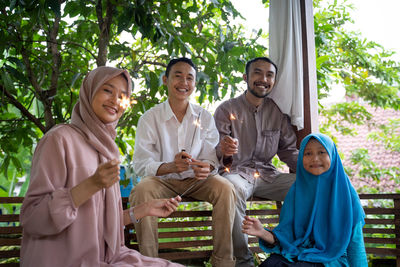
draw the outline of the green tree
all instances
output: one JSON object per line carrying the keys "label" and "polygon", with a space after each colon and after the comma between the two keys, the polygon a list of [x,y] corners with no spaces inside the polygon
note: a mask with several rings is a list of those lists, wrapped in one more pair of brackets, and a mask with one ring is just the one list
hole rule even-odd
{"label": "green tree", "polygon": [[[0,4],[0,87],[2,95],[0,105],[0,173],[10,181],[28,174],[33,147],[44,133],[57,123],[69,122],[73,105],[77,100],[79,88],[82,78],[89,70],[102,65],[109,64],[128,69],[134,80],[134,94],[137,104],[132,106],[121,121],[117,143],[129,161],[131,156],[137,120],[143,112],[166,98],[166,90],[161,84],[161,77],[169,59],[175,56],[189,56],[199,67],[198,82],[196,98],[199,103],[211,102],[236,92],[236,84],[240,82],[245,63],[249,58],[268,54],[265,47],[259,44],[258,39],[267,36],[260,31],[252,38],[246,39],[242,25],[232,25],[231,20],[240,15],[228,0],[183,1],[179,0],[72,0],[68,1],[54,0],[3,0]],[[342,25],[351,22],[349,7],[346,2],[314,0],[315,26],[319,99],[324,98],[334,83],[344,83],[348,95],[356,95],[374,106],[399,108],[399,64],[388,58],[392,54],[378,44],[366,41],[358,34],[346,31]],[[333,115],[329,123],[344,131],[351,133],[352,129],[341,122],[347,120],[351,123],[364,123],[372,115],[356,103],[345,103],[326,109],[321,105],[321,113]],[[398,140],[395,135],[389,138],[385,133],[379,140]],[[395,132],[399,124],[394,123],[386,132]],[[322,125],[322,131],[328,131],[328,126]]]}
{"label": "green tree", "polygon": [[[0,172],[7,178],[23,176],[29,169],[29,164],[33,146],[46,131],[56,124],[69,122],[73,105],[77,100],[79,88],[82,78],[90,69],[110,63],[116,66],[128,69],[135,81],[135,97],[138,103],[130,109],[124,119],[120,122],[121,134],[117,140],[123,153],[132,154],[133,138],[136,124],[139,117],[144,111],[166,98],[166,91],[161,85],[161,77],[169,58],[177,56],[190,56],[200,68],[197,90],[198,94],[198,102],[212,101],[235,91],[235,84],[242,79],[237,71],[242,72],[247,59],[265,53],[265,48],[257,43],[257,37],[251,40],[245,39],[242,27],[230,25],[230,20],[240,15],[230,2],[225,0],[199,1],[188,1],[172,0],[168,1],[122,0],[73,0],[69,1],[45,0],[24,1],[20,0],[6,0],[0,2],[0,56],[1,78],[0,151]],[[126,136],[127,143],[120,141]],[[125,36],[133,40],[129,43]]]}
{"label": "green tree", "polygon": [[[373,107],[388,108],[400,110],[400,64],[390,58],[395,52],[385,50],[381,45],[367,40],[358,33],[346,30],[344,25],[353,22],[350,16],[350,11],[353,7],[347,3],[347,0],[341,1],[331,1],[327,4],[320,0],[314,0],[315,10],[314,23],[317,60],[318,94],[320,100],[327,96],[334,84],[340,84],[344,86],[347,96],[357,99],[362,101],[345,102],[326,107],[320,104],[320,113],[325,119],[320,125],[321,131],[331,135],[332,128],[343,134],[353,135],[357,134],[352,126],[356,125],[369,124],[373,116],[360,102],[365,102]],[[351,161],[360,166],[358,173],[348,170],[351,176],[356,174],[360,177],[371,177],[376,180],[386,177],[399,181],[400,169],[397,165],[385,169],[380,167],[370,160],[367,149],[361,149],[354,151]],[[400,127],[397,119],[388,124],[379,126],[380,132],[370,133],[370,138],[381,142],[389,151],[399,151],[400,136],[398,134]]]}

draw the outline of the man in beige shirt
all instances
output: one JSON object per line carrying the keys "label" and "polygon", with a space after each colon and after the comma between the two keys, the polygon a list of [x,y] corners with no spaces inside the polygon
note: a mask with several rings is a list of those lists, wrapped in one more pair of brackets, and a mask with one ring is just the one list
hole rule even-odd
{"label": "man in beige shirt", "polygon": [[248,237],[241,232],[241,225],[244,218],[246,207],[246,201],[251,195],[276,200],[283,200],[295,179],[295,173],[280,173],[272,163],[272,159],[276,154],[294,172],[296,167],[298,152],[296,145],[296,136],[290,122],[290,118],[281,112],[279,108],[272,99],[267,97],[274,87],[277,67],[269,58],[261,57],[249,61],[246,65],[246,72],[243,76],[249,88],[240,96],[226,101],[219,106],[214,115],[216,125],[220,135],[220,142],[216,153],[223,166],[220,169],[220,174],[232,182],[236,188],[237,202],[236,213],[233,231],[234,254],[236,258],[236,266],[253,266],[253,259],[252,254],[248,247]]}

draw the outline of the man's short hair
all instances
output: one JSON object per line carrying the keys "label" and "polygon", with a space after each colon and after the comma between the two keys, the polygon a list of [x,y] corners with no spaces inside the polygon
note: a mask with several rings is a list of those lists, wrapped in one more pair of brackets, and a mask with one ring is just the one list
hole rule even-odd
{"label": "man's short hair", "polygon": [[192,67],[193,67],[197,75],[197,68],[194,63],[193,63],[191,59],[185,57],[181,57],[181,58],[172,59],[168,64],[166,70],[165,75],[168,79],[169,73],[170,71],[173,66],[179,62],[184,62],[188,64]]}
{"label": "man's short hair", "polygon": [[249,73],[250,65],[255,62],[260,60],[265,61],[271,64],[275,67],[275,71],[276,71],[275,75],[277,75],[278,71],[277,65],[270,59],[267,57],[257,57],[255,58],[254,58],[247,62],[246,65],[245,72],[246,70],[246,75],[249,76]]}

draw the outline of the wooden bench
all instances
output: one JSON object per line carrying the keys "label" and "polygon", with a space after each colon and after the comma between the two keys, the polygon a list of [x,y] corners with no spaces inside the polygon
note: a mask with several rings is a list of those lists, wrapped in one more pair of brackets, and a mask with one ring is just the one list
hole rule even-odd
{"label": "wooden bench", "polygon": [[[200,259],[208,260],[212,252],[211,205],[191,199],[184,199],[184,205],[180,205],[180,209],[167,218],[159,218],[159,231],[160,257],[178,262],[187,262],[187,260]],[[361,194],[360,198],[367,216],[364,228],[364,238],[367,254],[374,257],[391,257],[391,265],[400,267],[400,194]],[[19,212],[23,197],[0,197],[1,214],[0,219],[0,266],[18,266],[22,232],[22,228],[19,224]],[[273,227],[278,223],[281,204],[278,202],[254,198],[252,208],[260,207],[246,212],[251,215],[260,218],[263,224]],[[137,249],[136,236],[132,225],[125,227],[125,242],[128,247]],[[253,252],[261,252],[256,238],[249,237],[249,246]],[[124,207],[128,206],[128,198],[123,198]],[[192,208],[189,209],[189,202]]]}

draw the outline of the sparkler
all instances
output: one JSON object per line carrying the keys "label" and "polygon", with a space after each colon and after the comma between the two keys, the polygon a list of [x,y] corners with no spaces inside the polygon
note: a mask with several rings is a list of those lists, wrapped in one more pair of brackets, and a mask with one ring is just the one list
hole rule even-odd
{"label": "sparkler", "polygon": [[249,216],[250,216],[252,208],[253,198],[254,191],[255,187],[256,179],[260,177],[260,175],[258,171],[256,171],[253,175],[254,178],[253,185],[252,193],[250,201]]}
{"label": "sparkler", "polygon": [[199,114],[197,118],[197,119],[194,120],[193,123],[195,125],[195,129],[193,135],[191,143],[191,147],[190,148],[192,154],[192,150],[194,142],[194,141],[197,131],[198,128],[202,129],[201,126],[201,118],[202,110],[200,110]]}
{"label": "sparkler", "polygon": [[[193,125],[195,125],[195,127],[191,143],[190,150],[192,154],[192,150],[194,142],[194,141],[197,131],[198,128],[202,129],[201,126],[201,118],[202,110],[200,110],[198,117],[193,121]],[[179,196],[181,197],[185,195],[185,194],[191,190],[194,186],[198,184],[198,181],[196,181]],[[182,149],[182,151],[185,151],[185,149]]]}
{"label": "sparkler", "polygon": [[120,104],[119,104],[121,108],[126,109],[132,104],[136,104],[137,102],[136,100],[132,99],[132,100],[128,97],[127,97],[124,95],[123,95],[120,101]]}

